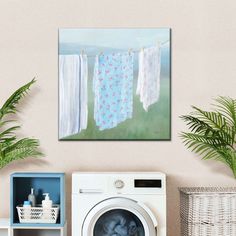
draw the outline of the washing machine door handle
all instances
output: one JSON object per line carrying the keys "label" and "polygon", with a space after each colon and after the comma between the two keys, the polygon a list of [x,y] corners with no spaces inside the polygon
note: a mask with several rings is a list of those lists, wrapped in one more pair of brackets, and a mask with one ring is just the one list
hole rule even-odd
{"label": "washing machine door handle", "polygon": [[153,213],[150,209],[151,208],[148,208],[145,204],[141,202],[137,202],[137,204],[141,207],[147,212],[151,219],[155,228],[158,226],[158,223],[156,218]]}

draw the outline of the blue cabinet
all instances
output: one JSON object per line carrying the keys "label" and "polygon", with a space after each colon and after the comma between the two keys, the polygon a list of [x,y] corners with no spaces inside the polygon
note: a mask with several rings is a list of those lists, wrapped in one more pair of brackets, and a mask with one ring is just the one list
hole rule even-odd
{"label": "blue cabinet", "polygon": [[[64,226],[65,222],[65,173],[22,173],[12,173],[11,178],[10,185],[11,183],[10,208],[10,218],[11,226],[28,227],[32,226],[33,227],[37,226],[48,227],[53,227]],[[26,200],[27,200],[30,193],[31,188],[34,188],[36,197],[37,204],[41,204],[44,198],[43,193],[49,193],[50,197],[54,204],[60,205],[60,209],[59,216],[57,220],[56,224],[51,224],[19,223],[19,220],[17,211],[16,206],[22,204]]]}

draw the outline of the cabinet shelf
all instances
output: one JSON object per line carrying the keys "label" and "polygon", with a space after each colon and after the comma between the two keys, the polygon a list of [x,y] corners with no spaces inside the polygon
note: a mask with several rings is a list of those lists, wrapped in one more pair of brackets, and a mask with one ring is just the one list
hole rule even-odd
{"label": "cabinet shelf", "polygon": [[11,226],[10,223],[10,219],[0,219],[0,236],[66,236],[67,234],[67,223],[65,223],[63,227],[59,226],[53,227],[41,227],[43,226],[37,227],[32,227],[34,226],[27,227]]}
{"label": "cabinet shelf", "polygon": [[[11,192],[10,197],[11,195],[10,208],[10,223],[12,227],[16,228],[38,227],[36,228],[43,227],[50,228],[50,227],[54,228],[59,226],[63,227],[65,223],[65,173],[13,173],[11,176]],[[60,205],[60,210],[58,218],[56,224],[26,223],[20,223],[17,211],[16,206],[21,204],[27,199],[30,192],[31,188],[34,188],[36,197],[37,204],[40,204],[44,198],[43,193],[49,193],[50,197],[54,204]]]}
{"label": "cabinet shelf", "polygon": [[67,234],[67,224],[65,223],[63,227],[57,227],[59,226],[51,227],[42,227],[44,226],[36,227],[31,226],[29,227],[25,227],[13,226],[12,229],[12,235],[9,236],[66,236]]}
{"label": "cabinet shelf", "polygon": [[1,219],[0,220],[0,236],[11,236],[10,231],[10,219],[7,219],[3,218]]}

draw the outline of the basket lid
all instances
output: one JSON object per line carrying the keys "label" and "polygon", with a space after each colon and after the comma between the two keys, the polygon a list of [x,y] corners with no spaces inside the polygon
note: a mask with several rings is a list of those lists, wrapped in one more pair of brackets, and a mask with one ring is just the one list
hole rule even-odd
{"label": "basket lid", "polygon": [[180,187],[179,190],[181,193],[190,194],[227,194],[225,193],[231,194],[235,194],[236,192],[236,187]]}

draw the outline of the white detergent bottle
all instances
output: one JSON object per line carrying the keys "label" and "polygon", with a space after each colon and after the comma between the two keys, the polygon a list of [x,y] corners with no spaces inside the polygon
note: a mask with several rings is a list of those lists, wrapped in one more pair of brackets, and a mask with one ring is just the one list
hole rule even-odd
{"label": "white detergent bottle", "polygon": [[50,220],[51,218],[51,209],[53,204],[51,199],[50,201],[49,193],[44,193],[43,195],[45,196],[45,200],[42,201],[43,213],[43,218],[46,219]]}

